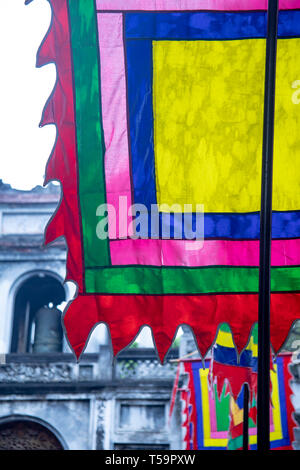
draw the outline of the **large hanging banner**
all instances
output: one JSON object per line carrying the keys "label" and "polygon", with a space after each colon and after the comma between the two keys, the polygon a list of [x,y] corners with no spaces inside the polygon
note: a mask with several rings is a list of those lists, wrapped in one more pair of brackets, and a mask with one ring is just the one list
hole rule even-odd
{"label": "large hanging banner", "polygon": [[[59,180],[62,185],[62,201],[46,232],[46,243],[64,235],[68,244],[67,279],[77,282],[77,296],[68,307],[64,317],[67,337],[78,358],[81,354],[95,325],[103,321],[109,326],[114,353],[118,352],[134,339],[143,325],[150,325],[160,358],[164,358],[180,325],[187,324],[192,327],[203,356],[215,338],[218,324],[229,322],[239,351],[246,345],[252,324],[257,321],[262,150],[267,22],[267,4],[265,0],[48,0],[52,8],[52,24],[38,52],[38,67],[54,61],[58,70],[56,86],[44,110],[41,125],[55,123],[57,130],[56,144],[47,166],[46,181]],[[271,342],[276,351],[281,347],[294,320],[300,317],[300,174],[298,170],[300,154],[300,61],[300,0],[281,0],[278,31],[273,208],[271,296]]]}
{"label": "large hanging banner", "polygon": [[[204,369],[202,361],[188,361],[184,362],[184,372],[188,374],[187,386],[181,391],[181,398],[183,402],[183,413],[182,424],[184,435],[183,439],[187,450],[237,450],[243,448],[243,389],[241,389],[236,397],[232,395],[228,380],[224,383],[221,393],[218,393],[217,386],[213,384],[209,376],[211,372],[210,361],[206,360]],[[293,428],[297,426],[293,419],[292,391],[290,385],[291,375],[288,368],[292,358],[290,354],[280,354],[274,362],[273,370],[271,370],[271,384],[272,388],[270,410],[270,450],[291,450],[294,439],[294,433]],[[249,403],[249,448],[253,450],[257,449],[256,408],[256,399],[254,394]],[[237,377],[240,373],[240,369],[236,366],[235,371]]]}

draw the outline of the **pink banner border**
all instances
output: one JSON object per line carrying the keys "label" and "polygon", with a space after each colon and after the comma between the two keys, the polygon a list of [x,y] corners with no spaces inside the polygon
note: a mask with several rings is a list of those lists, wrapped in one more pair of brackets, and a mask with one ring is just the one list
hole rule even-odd
{"label": "pink banner border", "polygon": [[[267,10],[268,2],[267,0],[96,0],[96,9],[102,11],[125,11],[184,11],[210,10],[215,11],[236,11]],[[300,9],[300,0],[279,0],[279,10]]]}

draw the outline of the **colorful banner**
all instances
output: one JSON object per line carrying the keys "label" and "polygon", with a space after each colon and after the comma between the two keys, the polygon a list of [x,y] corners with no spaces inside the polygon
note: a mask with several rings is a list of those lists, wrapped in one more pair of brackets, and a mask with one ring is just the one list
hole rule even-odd
{"label": "colorful banner", "polygon": [[[169,1],[49,0],[53,14],[50,28],[38,52],[37,66],[55,62],[58,76],[55,88],[45,107],[41,125],[55,124],[57,131],[56,145],[47,166],[46,181],[59,180],[62,185],[62,201],[46,231],[46,243],[64,235],[68,244],[67,279],[78,283],[77,297],[68,307],[64,317],[64,324],[69,343],[79,358],[95,325],[102,322],[109,326],[114,353],[118,352],[134,339],[143,325],[150,325],[160,358],[164,357],[180,324],[188,324],[193,328],[201,353],[205,354],[213,342],[218,325],[223,322],[229,322],[239,351],[247,342],[252,325],[257,321],[258,295],[261,180],[267,21],[267,2],[263,0],[199,0]],[[300,150],[299,64],[300,32],[299,0],[281,0],[279,13],[274,158],[271,296],[271,342],[276,351],[281,347],[294,320],[299,318],[300,293],[300,220],[299,173],[296,168]]]}
{"label": "colorful banner", "polygon": [[[231,394],[236,400],[240,393],[244,383],[248,384],[251,394],[251,398],[256,395],[257,389],[258,352],[258,324],[254,324],[248,344],[239,357],[234,343],[230,328],[227,324],[222,324],[219,329],[216,341],[213,347],[213,357],[211,361],[211,371],[212,381],[217,384],[217,389],[220,395],[226,380],[230,389]],[[272,355],[270,351],[270,369],[273,369],[272,360]]]}
{"label": "colorful banner", "polygon": [[[227,383],[224,383],[221,395],[217,390],[216,383],[212,387],[212,382],[209,376],[211,372],[209,360],[205,361],[205,368],[203,368],[203,362],[196,361],[184,361],[184,370],[188,377],[188,382],[186,388],[181,393],[185,418],[183,425],[186,449],[208,450],[212,449],[217,450],[233,450],[242,449],[243,445],[243,388],[234,400]],[[291,360],[291,354],[280,354],[276,359],[271,375],[272,389],[270,409],[270,449],[283,450],[293,449],[292,444],[294,439],[293,430],[295,423],[292,416],[294,411],[291,399],[292,392],[289,383],[291,376],[289,370],[289,364]],[[256,427],[256,405],[255,396],[253,396],[249,405],[249,449],[255,451],[257,442]],[[236,367],[236,374],[239,375],[239,367]]]}

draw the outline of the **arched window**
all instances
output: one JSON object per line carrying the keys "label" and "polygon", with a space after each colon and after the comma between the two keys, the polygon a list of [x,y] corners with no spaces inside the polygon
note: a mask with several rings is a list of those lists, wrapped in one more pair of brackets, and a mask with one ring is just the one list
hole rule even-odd
{"label": "arched window", "polygon": [[[63,286],[59,280],[53,276],[43,273],[39,273],[33,275],[25,281],[19,288],[16,294],[15,298],[13,318],[13,326],[11,344],[11,353],[24,353],[33,352],[34,348],[34,341],[36,341],[35,328],[37,319],[41,308],[50,307],[49,312],[49,316],[51,313],[51,308],[55,307],[65,301],[66,297],[65,291]],[[62,338],[60,321],[56,321],[57,336]],[[39,334],[47,333],[47,324],[43,328],[39,327]],[[50,325],[53,331],[53,320]],[[62,346],[56,348],[61,350]],[[47,316],[44,315],[47,322]],[[55,335],[55,331],[51,332]],[[51,320],[52,317],[48,316]]]}
{"label": "arched window", "polygon": [[12,416],[0,421],[0,450],[64,450],[65,446],[62,441],[49,425],[46,425],[35,418],[31,419],[24,416]]}

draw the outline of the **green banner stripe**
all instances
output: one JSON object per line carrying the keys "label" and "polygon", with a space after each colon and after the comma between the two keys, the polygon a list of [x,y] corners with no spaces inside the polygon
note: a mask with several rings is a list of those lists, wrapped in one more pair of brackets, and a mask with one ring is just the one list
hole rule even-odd
{"label": "green banner stripe", "polygon": [[[147,294],[151,295],[176,294],[241,293],[258,293],[259,272],[258,268],[240,267],[212,267],[190,268],[167,268],[132,266],[100,268],[86,269],[86,288],[88,293],[121,294]],[[271,285],[272,291],[300,291],[300,267],[295,267],[272,268]]]}
{"label": "green banner stripe", "polygon": [[230,450],[235,450],[239,449],[243,447],[243,436],[239,436],[233,439],[229,438],[227,449]]}
{"label": "green banner stripe", "polygon": [[226,388],[224,385],[222,392],[220,399],[219,399],[217,391],[217,387],[215,384],[214,389],[214,394],[216,410],[217,431],[226,431],[229,429],[230,421],[230,395],[225,393]]}
{"label": "green banner stripe", "polygon": [[71,36],[71,41],[74,77],[77,147],[79,178],[79,193],[82,221],[83,243],[85,265],[97,265],[110,266],[109,240],[99,240],[96,234],[96,226],[100,219],[96,214],[97,207],[106,202],[106,195],[104,165],[104,142],[102,124],[101,107],[99,61],[98,38],[96,12],[93,1],[79,0],[68,0],[69,9]]}

